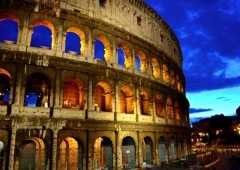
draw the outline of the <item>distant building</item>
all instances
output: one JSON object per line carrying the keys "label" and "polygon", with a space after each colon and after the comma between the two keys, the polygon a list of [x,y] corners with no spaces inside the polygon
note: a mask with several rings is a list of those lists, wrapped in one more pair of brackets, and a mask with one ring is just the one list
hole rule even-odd
{"label": "distant building", "polygon": [[185,92],[186,84],[182,66],[183,58],[177,37],[161,17],[150,7],[141,0],[20,0],[2,0],[0,4],[0,168],[12,170],[36,170],[54,170],[77,169],[81,170],[139,168],[149,165],[160,165],[162,161],[172,161],[176,159],[185,157],[191,150],[191,142],[188,109],[189,105]]}

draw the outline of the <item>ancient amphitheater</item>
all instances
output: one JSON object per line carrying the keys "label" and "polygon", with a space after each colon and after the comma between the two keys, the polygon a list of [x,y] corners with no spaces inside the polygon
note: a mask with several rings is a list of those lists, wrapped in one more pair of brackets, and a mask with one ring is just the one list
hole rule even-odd
{"label": "ancient amphitheater", "polygon": [[18,170],[71,170],[82,169],[86,170],[103,169],[116,170],[121,169],[140,168],[152,165],[160,165],[162,161],[172,161],[183,158],[191,151],[188,108],[189,104],[185,94],[185,80],[182,65],[183,60],[178,40],[173,32],[162,18],[150,7],[141,0],[1,0],[0,5],[0,163],[1,169]]}

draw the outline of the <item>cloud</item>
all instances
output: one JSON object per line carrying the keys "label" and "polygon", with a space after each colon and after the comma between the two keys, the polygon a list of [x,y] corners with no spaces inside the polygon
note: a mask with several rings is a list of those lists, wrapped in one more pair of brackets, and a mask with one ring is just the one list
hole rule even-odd
{"label": "cloud", "polygon": [[208,108],[209,109],[199,108],[189,108],[189,113],[192,114],[196,113],[205,112],[212,111],[212,109]]}

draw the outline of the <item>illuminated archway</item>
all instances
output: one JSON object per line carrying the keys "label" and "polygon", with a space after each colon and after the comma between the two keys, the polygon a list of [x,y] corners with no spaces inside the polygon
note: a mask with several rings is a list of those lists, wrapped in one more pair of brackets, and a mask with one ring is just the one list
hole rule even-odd
{"label": "illuminated archway", "polygon": [[18,18],[14,15],[10,13],[4,13],[0,14],[0,42],[6,43],[9,44],[16,44],[17,42],[18,36],[19,22]]}
{"label": "illuminated archway", "polygon": [[181,119],[180,111],[178,102],[175,102],[174,109],[175,114],[176,118],[176,121],[180,121]]}
{"label": "illuminated archway", "polygon": [[19,163],[19,169],[26,169],[30,170],[41,169],[46,169],[47,165],[47,159],[45,145],[42,139],[36,137],[32,137],[27,139],[22,143],[20,150]]}
{"label": "illuminated archway", "polygon": [[152,73],[154,77],[155,78],[159,78],[160,76],[160,66],[158,60],[156,58],[152,58],[151,60],[152,68]]}
{"label": "illuminated archway", "polygon": [[83,53],[85,49],[85,35],[83,31],[76,27],[72,27],[70,28],[66,31],[66,35],[65,52],[67,52],[77,54],[79,55]]}
{"label": "illuminated archway", "polygon": [[142,154],[143,152],[143,162],[147,163],[145,164],[148,165],[153,165],[154,156],[153,145],[152,139],[149,137],[145,137],[142,143],[143,143]]}
{"label": "illuminated archway", "polygon": [[84,109],[84,86],[82,81],[76,78],[70,78],[64,81],[63,94],[63,108],[71,108],[80,109]]}
{"label": "illuminated archway", "polygon": [[144,52],[139,50],[137,53],[136,58],[136,67],[137,71],[143,72],[143,73],[147,71],[148,64],[147,62],[147,58]]}
{"label": "illuminated archway", "polygon": [[31,26],[33,27],[33,31],[31,39],[31,46],[34,47],[43,48],[52,49],[54,43],[55,33],[55,29],[52,23],[46,20],[37,20],[33,22]]}
{"label": "illuminated archway", "polygon": [[95,100],[95,107],[98,108],[97,111],[99,110],[100,111],[104,111],[111,112],[112,110],[112,99],[111,95],[112,95],[110,86],[106,83],[104,82],[100,82],[96,85],[95,90],[95,92],[94,96]]}
{"label": "illuminated archway", "polygon": [[165,115],[164,104],[164,100],[162,96],[160,95],[156,95],[155,98],[155,105],[156,115],[159,117],[163,118]]}
{"label": "illuminated archway", "polygon": [[177,154],[176,139],[173,137],[171,137],[170,142],[170,146],[171,160],[173,161],[177,159]]}
{"label": "illuminated archway", "polygon": [[120,112],[125,113],[133,114],[134,110],[134,105],[133,92],[131,88],[127,86],[123,86],[121,89],[120,96]]}
{"label": "illuminated archway", "polygon": [[98,35],[97,37],[96,35],[95,41],[95,45],[94,43],[95,49],[94,54],[94,58],[102,60],[108,62],[110,61],[111,51],[111,46],[109,41],[106,37],[102,35]]}
{"label": "illuminated archway", "polygon": [[25,91],[25,95],[24,106],[37,107],[49,107],[50,95],[50,81],[47,76],[41,73],[35,73],[28,77],[26,86]]}
{"label": "illuminated archway", "polygon": [[4,69],[0,68],[0,105],[5,105],[9,104],[10,95],[11,79],[10,73]]}
{"label": "illuminated archway", "polygon": [[168,68],[164,63],[163,68],[163,79],[167,84],[169,81],[169,72]]}
{"label": "illuminated archway", "polygon": [[58,169],[60,170],[71,169],[83,169],[83,143],[71,137],[66,137],[61,141],[59,149],[59,165]]}
{"label": "illuminated archway", "polygon": [[167,114],[169,119],[174,119],[173,105],[172,101],[169,97],[167,100],[167,107],[166,111],[167,109]]}
{"label": "illuminated archway", "polygon": [[144,115],[150,115],[150,112],[149,109],[150,111],[149,107],[150,103],[149,100],[149,96],[147,92],[141,92],[140,95],[140,106],[141,114]]}
{"label": "illuminated archway", "polygon": [[95,140],[94,149],[94,162],[95,166],[94,169],[103,168],[108,168],[110,170],[114,169],[113,168],[113,148],[112,143],[110,139],[106,137],[100,137]]}
{"label": "illuminated archway", "polygon": [[129,137],[125,137],[122,141],[122,162],[123,168],[135,168],[136,166],[136,148],[135,143],[133,139],[134,138],[132,138],[128,136]]}
{"label": "illuminated archway", "polygon": [[159,152],[158,150],[160,162],[168,161],[167,146],[166,140],[162,135],[159,139],[158,144],[158,148]]}
{"label": "illuminated archway", "polygon": [[119,44],[118,51],[118,64],[124,67],[128,68],[132,66],[132,60],[131,53],[129,47],[125,44]]}
{"label": "illuminated archway", "polygon": [[174,87],[176,82],[175,75],[175,74],[173,70],[171,70],[170,78],[170,82],[171,86],[173,86]]}

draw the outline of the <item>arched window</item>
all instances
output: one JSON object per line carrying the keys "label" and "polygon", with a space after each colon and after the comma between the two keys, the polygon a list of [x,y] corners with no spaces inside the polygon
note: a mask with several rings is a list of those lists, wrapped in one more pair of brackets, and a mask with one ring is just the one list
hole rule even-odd
{"label": "arched window", "polygon": [[144,115],[150,115],[149,106],[150,102],[149,104],[149,97],[147,93],[145,92],[141,92],[140,95],[140,104],[141,114]]}
{"label": "arched window", "polygon": [[9,104],[10,94],[11,81],[11,77],[9,73],[9,72],[4,69],[1,69],[0,67],[0,105],[5,105]]}
{"label": "arched window", "polygon": [[152,68],[152,73],[154,77],[155,78],[159,78],[160,76],[160,68],[158,60],[156,58],[152,58],[151,60]]}
{"label": "arched window", "polygon": [[172,101],[169,97],[167,100],[167,114],[169,119],[174,119],[173,105]]}
{"label": "arched window", "polygon": [[50,82],[47,76],[41,73],[34,73],[27,79],[27,83],[25,91],[25,95],[24,106],[35,107],[49,107],[50,88]]}
{"label": "arched window", "polygon": [[167,84],[169,81],[169,72],[168,68],[164,63],[163,68],[163,79]]}
{"label": "arched window", "polygon": [[141,51],[138,51],[138,52],[136,56],[136,70],[140,72],[144,72],[142,73],[146,72],[147,68],[147,59],[145,53]]}
{"label": "arched window", "polygon": [[118,49],[118,65],[120,65],[120,66],[128,68],[131,67],[132,63],[132,59],[131,54],[129,47],[125,44],[119,44]]}
{"label": "arched window", "polygon": [[134,140],[130,137],[125,137],[122,142],[122,165],[127,168],[135,168],[136,166],[136,148]]}
{"label": "arched window", "polygon": [[126,113],[133,114],[134,110],[134,104],[133,93],[132,89],[127,86],[123,86],[121,89],[120,98],[120,110],[122,113]]}
{"label": "arched window", "polygon": [[103,82],[100,82],[96,85],[95,89],[95,93],[94,95],[95,99],[95,103],[96,111],[104,111],[111,112],[112,110],[112,104],[111,89],[109,85],[107,83]]}
{"label": "arched window", "polygon": [[170,78],[171,78],[170,82],[171,86],[173,86],[174,88],[176,80],[175,79],[175,74],[173,70],[171,70]]}
{"label": "arched window", "polygon": [[0,42],[3,43],[11,44],[15,44],[17,43],[18,33],[18,22],[14,20],[10,19],[1,19],[0,17]]}
{"label": "arched window", "polygon": [[118,51],[118,65],[123,66],[121,67],[126,67],[125,62],[125,52],[124,51],[120,46],[117,51]]}
{"label": "arched window", "polygon": [[161,162],[168,161],[167,147],[166,143],[166,139],[162,136],[159,138],[158,147],[159,157]]}
{"label": "arched window", "polygon": [[31,47],[35,47],[42,48],[51,49],[52,47],[54,35],[54,28],[53,24],[46,20],[37,20],[32,24],[33,30],[33,31],[31,39]]}
{"label": "arched window", "polygon": [[176,141],[174,137],[171,137],[170,143],[170,147],[171,159],[172,161],[176,160],[177,156],[177,152]]}
{"label": "arched window", "polygon": [[165,113],[164,112],[164,101],[162,96],[160,95],[156,95],[155,98],[155,102],[156,114],[158,117],[162,117],[163,118]]}
{"label": "arched window", "polygon": [[109,40],[105,37],[101,35],[97,36],[96,36],[94,47],[95,49],[94,53],[94,57],[95,59],[99,59],[103,61],[109,62],[110,60],[111,53],[111,49],[110,45],[111,47]]}
{"label": "arched window", "polygon": [[143,141],[143,152],[142,150],[143,154],[143,159],[146,164],[147,165],[151,165],[153,164],[154,156],[153,146],[152,139],[149,137],[145,137]]}
{"label": "arched window", "polygon": [[63,95],[63,108],[71,108],[80,109],[84,109],[84,93],[83,88],[84,90],[83,82],[80,80],[76,78],[70,78],[65,81],[64,80]]}
{"label": "arched window", "polygon": [[181,117],[180,115],[180,111],[178,102],[175,102],[174,109],[176,117],[176,120],[179,121],[180,121]]}

